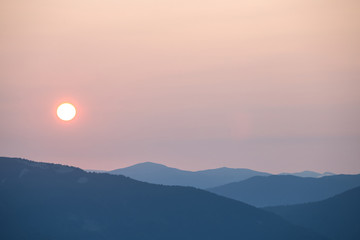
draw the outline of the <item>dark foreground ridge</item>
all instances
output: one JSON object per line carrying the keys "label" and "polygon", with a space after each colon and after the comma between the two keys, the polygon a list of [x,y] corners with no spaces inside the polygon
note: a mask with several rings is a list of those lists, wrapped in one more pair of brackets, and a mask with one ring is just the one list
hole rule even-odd
{"label": "dark foreground ridge", "polygon": [[88,173],[80,169],[56,164],[39,163],[15,158],[0,158],[0,239],[30,239],[43,240],[72,239],[103,240],[122,239],[131,240],[136,239],[153,240],[215,239],[282,240],[318,240],[325,239],[310,231],[292,225],[276,215],[254,207],[201,190],[189,187],[174,187],[150,184],[136,181],[126,177],[99,173]]}
{"label": "dark foreground ridge", "polygon": [[318,202],[305,204],[267,208],[267,210],[278,214],[295,224],[306,227],[327,236],[332,239],[337,240],[356,240],[360,239],[360,187],[358,187],[326,200]]}

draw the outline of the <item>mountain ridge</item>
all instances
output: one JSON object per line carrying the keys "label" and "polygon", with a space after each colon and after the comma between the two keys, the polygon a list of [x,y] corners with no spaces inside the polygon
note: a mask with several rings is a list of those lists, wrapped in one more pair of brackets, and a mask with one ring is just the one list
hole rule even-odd
{"label": "mountain ridge", "polygon": [[321,173],[313,171],[305,170],[305,171],[290,173],[284,172],[277,175],[290,175],[302,177],[310,177],[317,178],[327,176],[336,175],[335,173],[329,172],[325,172]]}
{"label": "mountain ridge", "polygon": [[[314,240],[327,239],[317,234],[291,224],[276,215],[240,202],[218,196],[208,192],[190,187],[177,187],[157,185],[137,181],[124,176],[118,176],[105,173],[89,173],[77,168],[54,164],[37,164],[28,160],[0,158],[0,207],[2,232],[0,230],[0,238],[9,240],[26,239],[60,239],[87,239],[91,240],[106,239],[110,240],[122,238],[130,240],[201,239],[242,238],[256,240],[264,239],[275,240],[283,239],[306,240]],[[21,231],[17,230],[21,225]]]}
{"label": "mountain ridge", "polygon": [[308,228],[335,240],[356,240],[360,238],[360,186],[337,195],[328,199],[317,202],[303,204],[284,206],[278,206],[266,208],[265,209],[271,212],[273,212],[281,216],[294,224]]}
{"label": "mountain ridge", "polygon": [[107,172],[111,174],[119,174],[127,176],[137,180],[158,184],[186,186],[191,186],[203,189],[211,188],[234,182],[242,181],[250,178],[256,176],[285,175],[290,175],[304,177],[315,177],[319,178],[324,176],[337,175],[329,172],[320,173],[312,171],[307,171],[288,173],[273,174],[245,168],[236,168],[222,167],[211,169],[198,170],[196,171],[184,170],[177,168],[167,166],[163,164],[152,162],[144,162],[142,163],[138,163],[127,167],[106,171],[101,171],[91,170],[95,172]]}
{"label": "mountain ridge", "polygon": [[320,201],[355,187],[360,186],[360,174],[356,175],[341,175],[325,176],[320,178],[302,177],[286,175],[256,176],[243,181],[231,183],[216,187],[207,189],[208,191],[227,197],[244,202],[257,207],[261,207],[302,203],[309,202]]}
{"label": "mountain ridge", "polygon": [[235,181],[239,181],[258,175],[264,176],[271,175],[268,173],[255,171],[250,169],[238,168],[237,169],[224,167],[213,169],[194,171],[183,170],[176,168],[169,167],[165,165],[151,162],[145,162],[126,167],[109,171],[107,173],[127,176],[137,180],[151,183],[168,185],[189,186],[195,187],[203,189]]}

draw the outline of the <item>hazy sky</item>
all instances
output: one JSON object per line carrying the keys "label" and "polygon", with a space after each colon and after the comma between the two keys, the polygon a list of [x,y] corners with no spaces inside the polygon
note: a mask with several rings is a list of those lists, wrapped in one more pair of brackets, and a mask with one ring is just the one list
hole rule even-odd
{"label": "hazy sky", "polygon": [[[220,167],[241,167],[273,172],[309,170],[360,173],[360,1],[352,0],[123,0],[0,0],[0,155],[22,157],[34,160],[73,165],[88,169],[113,169],[147,161],[151,161],[190,170]],[[57,105],[65,101],[73,102],[79,112],[75,120],[65,124],[56,117]]]}

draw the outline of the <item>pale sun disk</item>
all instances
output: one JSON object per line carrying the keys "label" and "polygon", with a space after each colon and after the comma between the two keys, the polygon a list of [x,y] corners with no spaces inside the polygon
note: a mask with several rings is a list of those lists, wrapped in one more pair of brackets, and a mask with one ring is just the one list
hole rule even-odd
{"label": "pale sun disk", "polygon": [[76,113],[76,108],[70,103],[64,103],[60,105],[59,106],[57,109],[57,115],[61,120],[66,121],[72,120],[75,117]]}

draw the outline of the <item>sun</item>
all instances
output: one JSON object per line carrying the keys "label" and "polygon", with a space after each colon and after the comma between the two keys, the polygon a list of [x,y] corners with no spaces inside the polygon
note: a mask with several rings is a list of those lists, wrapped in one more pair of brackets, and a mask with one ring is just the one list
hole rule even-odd
{"label": "sun", "polygon": [[76,108],[70,103],[62,103],[62,104],[58,106],[57,111],[57,115],[61,120],[65,121],[69,121],[73,119],[75,117],[76,113]]}

